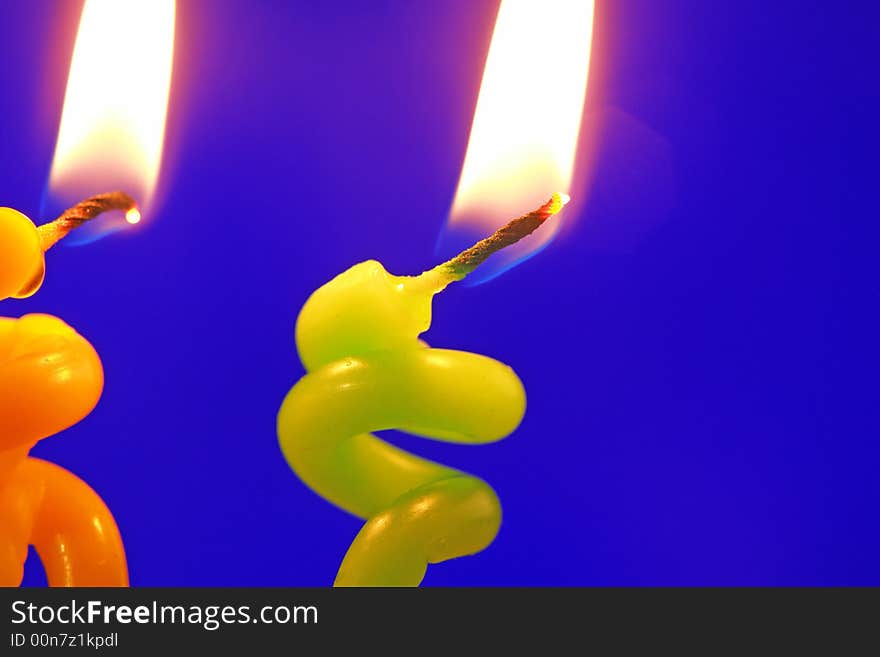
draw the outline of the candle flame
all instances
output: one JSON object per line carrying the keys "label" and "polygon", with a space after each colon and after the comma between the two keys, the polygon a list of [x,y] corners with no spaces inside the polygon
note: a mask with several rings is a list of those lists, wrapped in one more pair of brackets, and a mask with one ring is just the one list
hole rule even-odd
{"label": "candle flame", "polygon": [[79,231],[77,237],[88,241],[115,229],[140,222],[142,212],[148,212],[156,190],[161,164],[172,69],[175,16],[175,0],[85,0],[72,58],[57,141],[48,186],[46,215],[93,194],[119,189],[126,191],[138,201],[139,207],[121,216],[103,218],[91,227],[92,235]]}
{"label": "candle flame", "polygon": [[[539,205],[553,190],[569,190],[574,170],[579,131],[586,94],[592,35],[594,0],[503,0],[498,14],[479,93],[466,154],[452,208],[437,245],[441,256],[449,256],[477,238],[486,236],[526,209]],[[491,279],[546,245],[560,227],[556,220],[518,244],[492,257],[472,275],[475,283]]]}

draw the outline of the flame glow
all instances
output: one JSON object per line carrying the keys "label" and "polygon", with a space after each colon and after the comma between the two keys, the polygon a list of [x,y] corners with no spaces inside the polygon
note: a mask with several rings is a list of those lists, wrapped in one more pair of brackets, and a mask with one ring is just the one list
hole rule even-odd
{"label": "flame glow", "polygon": [[[454,202],[438,247],[444,256],[450,256],[474,240],[488,235],[511,219],[539,206],[551,193],[569,191],[574,170],[580,124],[585,100],[590,57],[594,6],[594,0],[502,0],[489,50],[466,153]],[[526,240],[496,255],[470,276],[477,282],[487,280],[537,251],[550,240],[560,224],[555,220]]]}
{"label": "flame glow", "polygon": [[[58,136],[49,181],[49,193],[53,206],[68,205],[91,195],[118,189],[128,192],[137,200],[141,212],[148,210],[156,189],[161,163],[172,68],[175,19],[175,0],[86,0],[72,58]],[[124,218],[130,225],[140,221],[140,213],[131,213]]]}

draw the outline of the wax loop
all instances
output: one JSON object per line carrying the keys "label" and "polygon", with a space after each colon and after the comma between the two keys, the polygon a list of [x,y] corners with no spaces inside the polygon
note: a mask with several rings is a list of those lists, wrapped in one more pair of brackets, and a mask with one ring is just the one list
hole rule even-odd
{"label": "wax loop", "polygon": [[73,425],[89,413],[98,401],[103,385],[103,371],[98,355],[88,342],[60,319],[49,315],[33,314],[16,319],[0,318],[0,586],[17,586],[21,583],[28,545],[35,546],[51,586],[124,586],[128,584],[126,559],[119,531],[107,506],[90,486],[70,472],[54,464],[29,456],[30,449],[41,439]]}

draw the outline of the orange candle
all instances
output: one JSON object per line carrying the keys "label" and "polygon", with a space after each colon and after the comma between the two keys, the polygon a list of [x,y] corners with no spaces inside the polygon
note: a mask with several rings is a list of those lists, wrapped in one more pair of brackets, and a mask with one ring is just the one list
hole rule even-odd
{"label": "orange candle", "polygon": [[[116,523],[106,505],[90,486],[73,474],[57,465],[29,456],[29,451],[37,442],[77,423],[95,407],[103,389],[103,369],[98,355],[89,342],[61,320],[50,315],[32,314],[17,319],[0,317],[0,586],[16,586],[21,583],[28,546],[33,545],[41,558],[50,586],[128,586],[128,575],[123,545]],[[0,298],[28,296],[38,289],[43,279],[46,236],[25,215],[8,208],[0,208]]]}

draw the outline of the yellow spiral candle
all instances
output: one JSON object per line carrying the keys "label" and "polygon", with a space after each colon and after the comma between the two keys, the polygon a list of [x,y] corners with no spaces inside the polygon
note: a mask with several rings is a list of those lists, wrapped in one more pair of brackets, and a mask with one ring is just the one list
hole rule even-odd
{"label": "yellow spiral candle", "polygon": [[483,355],[428,347],[418,337],[431,326],[431,299],[451,282],[462,279],[493,253],[530,234],[563,207],[568,198],[556,193],[546,204],[514,221],[453,259],[418,276],[393,276],[374,260],[359,263],[314,292],[300,312],[295,330],[298,353],[308,373],[287,394],[276,421],[280,444],[288,463],[306,485],[335,505],[367,520],[346,554],[336,578],[336,586],[418,586],[429,564],[480,552],[494,540],[501,523],[501,506],[492,488],[479,478],[403,451],[370,433],[390,428],[441,441],[476,444],[498,441],[517,428],[525,411],[524,386],[510,367]]}
{"label": "yellow spiral candle", "polygon": [[[59,318],[42,314],[29,314],[19,318],[0,317],[0,587],[18,586],[22,582],[29,544],[37,550],[50,586],[128,586],[128,574],[124,547],[114,517],[97,493],[85,482],[66,469],[29,455],[36,443],[79,422],[96,406],[103,390],[104,376],[100,357],[89,342]],[[28,217],[11,208],[0,207],[0,301],[8,297],[24,298],[34,294],[43,282],[46,267],[44,252],[81,224],[109,210],[136,212],[133,199],[124,193],[114,192],[91,197],[67,210],[54,221],[37,227]]]}

